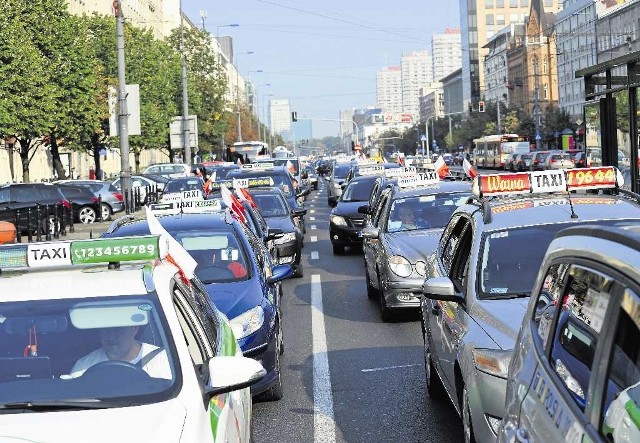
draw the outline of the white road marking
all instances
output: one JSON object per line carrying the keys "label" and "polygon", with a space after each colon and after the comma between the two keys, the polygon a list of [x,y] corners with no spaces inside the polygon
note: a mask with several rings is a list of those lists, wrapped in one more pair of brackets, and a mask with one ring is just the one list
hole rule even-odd
{"label": "white road marking", "polygon": [[317,228],[317,226],[315,225],[311,225],[310,228],[312,230],[316,230]]}
{"label": "white road marking", "polygon": [[321,278],[317,273],[311,276],[311,311],[313,346],[313,388],[314,410],[314,442],[331,443],[336,442],[336,435],[330,374],[327,351],[327,344],[323,308]]}
{"label": "white road marking", "polygon": [[366,373],[370,372],[374,372],[393,369],[398,369],[411,367],[418,366],[423,366],[420,364],[410,364],[406,365],[398,365],[394,366],[382,367],[366,369],[361,369],[361,372]]}
{"label": "white road marking", "polygon": [[315,213],[315,211],[316,210],[312,209],[310,211],[311,214]]}
{"label": "white road marking", "polygon": [[310,241],[312,242],[316,242],[318,241],[318,237],[316,236],[310,236]]}
{"label": "white road marking", "polygon": [[319,252],[317,251],[311,251],[311,255],[310,259],[315,260],[319,259]]}
{"label": "white road marking", "polygon": [[316,219],[316,218],[312,216],[308,218],[311,220],[309,221],[315,221]]}

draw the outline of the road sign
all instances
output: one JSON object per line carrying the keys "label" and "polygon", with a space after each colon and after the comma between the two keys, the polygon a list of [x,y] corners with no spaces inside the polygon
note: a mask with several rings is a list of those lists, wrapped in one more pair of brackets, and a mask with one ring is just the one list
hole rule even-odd
{"label": "road sign", "polygon": [[420,138],[421,141],[423,142],[427,141],[427,139],[425,135],[423,133]]}
{"label": "road sign", "polygon": [[537,140],[541,140],[542,138],[540,134],[538,134],[540,133],[536,134],[535,139]]}
{"label": "road sign", "polygon": [[[184,147],[182,125],[182,117],[180,116],[174,117],[170,125],[170,146],[172,150],[182,150]],[[191,148],[198,148],[198,132],[197,115],[190,115],[187,120],[189,132],[189,142]]]}
{"label": "road sign", "polygon": [[[126,85],[128,120],[128,135],[141,135],[140,110],[140,103],[139,84],[132,84],[130,85]],[[108,91],[109,121],[109,136],[113,137],[118,136],[119,125],[118,120],[118,97],[116,87],[109,86]]]}

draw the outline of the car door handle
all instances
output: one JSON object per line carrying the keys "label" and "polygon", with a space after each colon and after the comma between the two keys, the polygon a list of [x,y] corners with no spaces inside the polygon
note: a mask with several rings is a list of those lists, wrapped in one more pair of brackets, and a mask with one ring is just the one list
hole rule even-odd
{"label": "car door handle", "polygon": [[431,310],[432,314],[437,316],[438,315],[441,313],[441,309],[439,305],[434,305]]}

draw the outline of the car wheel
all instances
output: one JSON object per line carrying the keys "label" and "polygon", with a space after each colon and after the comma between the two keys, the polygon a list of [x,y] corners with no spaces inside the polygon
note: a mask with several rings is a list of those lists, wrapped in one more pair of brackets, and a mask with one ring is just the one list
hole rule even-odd
{"label": "car wheel", "polygon": [[442,400],[445,396],[444,387],[436,372],[435,368],[432,362],[430,350],[426,334],[423,334],[423,340],[425,372],[427,392],[430,398],[437,400]]}
{"label": "car wheel", "polygon": [[393,314],[390,308],[387,307],[386,301],[380,280],[378,280],[378,285],[379,289],[378,292],[379,296],[381,313],[381,317],[384,322],[390,322],[393,318]]}
{"label": "car wheel", "polygon": [[[40,223],[41,229],[40,228],[41,233],[46,234],[48,228],[48,232],[52,237],[57,233],[55,232],[60,232],[62,227],[59,219],[55,215],[51,214],[48,218],[48,227],[47,224],[47,217],[43,218]],[[34,231],[38,231],[35,228]]]}
{"label": "car wheel", "polygon": [[79,221],[84,224],[88,224],[96,222],[97,216],[96,210],[88,206],[84,206],[79,209],[78,214]]}
{"label": "car wheel", "polygon": [[366,274],[367,295],[369,299],[376,299],[378,295],[377,289],[372,286],[370,277],[367,268],[366,273]]}
{"label": "car wheel", "polygon": [[463,384],[462,399],[462,414],[463,430],[465,443],[475,443],[475,438],[474,436],[469,403],[467,388]]}
{"label": "car wheel", "polygon": [[107,204],[103,203],[102,203],[101,207],[102,215],[102,221],[107,221],[111,220],[112,214],[111,208]]}
{"label": "car wheel", "polygon": [[344,253],[344,245],[332,244],[333,254],[336,255],[343,255]]}
{"label": "car wheel", "polygon": [[300,264],[296,265],[296,269],[294,275],[295,278],[302,278],[303,276],[303,267],[302,263],[298,263]]}
{"label": "car wheel", "polygon": [[[274,385],[269,388],[262,396],[264,400],[269,401],[276,401],[282,399],[284,394],[282,377],[281,372],[280,357],[282,353],[280,345],[280,338],[277,336],[276,341],[275,360],[274,369],[277,375]],[[281,330],[278,334],[281,335]]]}

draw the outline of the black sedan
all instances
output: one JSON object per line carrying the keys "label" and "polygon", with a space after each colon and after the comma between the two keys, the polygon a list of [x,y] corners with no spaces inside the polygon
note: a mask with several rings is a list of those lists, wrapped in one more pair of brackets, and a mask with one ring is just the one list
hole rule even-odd
{"label": "black sedan", "polygon": [[364,214],[357,211],[360,207],[368,202],[375,183],[378,176],[359,176],[351,180],[338,200],[337,204],[332,210],[330,216],[329,232],[334,254],[343,254],[345,247],[362,247],[362,229],[365,224]]}
{"label": "black sedan", "polygon": [[444,227],[457,207],[465,203],[471,195],[470,182],[449,182],[443,181],[437,186],[403,188],[397,185],[385,189],[379,197],[375,207],[370,210],[373,215],[371,222],[362,232],[364,239],[363,245],[366,271],[367,297],[379,300],[383,320],[388,321],[393,317],[394,311],[419,308],[422,286],[427,270],[427,258],[436,247]]}
{"label": "black sedan", "polygon": [[97,222],[102,213],[99,198],[88,188],[84,186],[64,185],[57,185],[67,201],[71,203],[75,220],[85,224]]}
{"label": "black sedan", "polygon": [[[223,212],[212,213],[167,215],[158,217],[161,224],[192,256],[197,262],[195,274],[204,285],[211,301],[229,320],[244,356],[253,358],[261,362],[267,373],[261,381],[251,386],[252,396],[260,395],[268,400],[279,400],[283,395],[280,356],[284,351],[280,312],[281,280],[291,275],[291,267],[287,265],[273,265],[266,249],[246,226],[235,220],[228,219]],[[149,228],[146,220],[126,220],[122,219],[113,223],[102,237],[115,237],[149,235]]]}
{"label": "black sedan", "polygon": [[280,190],[276,188],[254,188],[249,191],[268,225],[270,230],[275,229],[282,233],[282,236],[274,240],[277,258],[277,262],[281,264],[291,264],[295,270],[294,277],[303,277],[303,268],[301,262],[301,252],[303,245],[303,234],[298,224],[295,223],[294,218],[303,216],[306,212],[306,209],[290,209]]}

